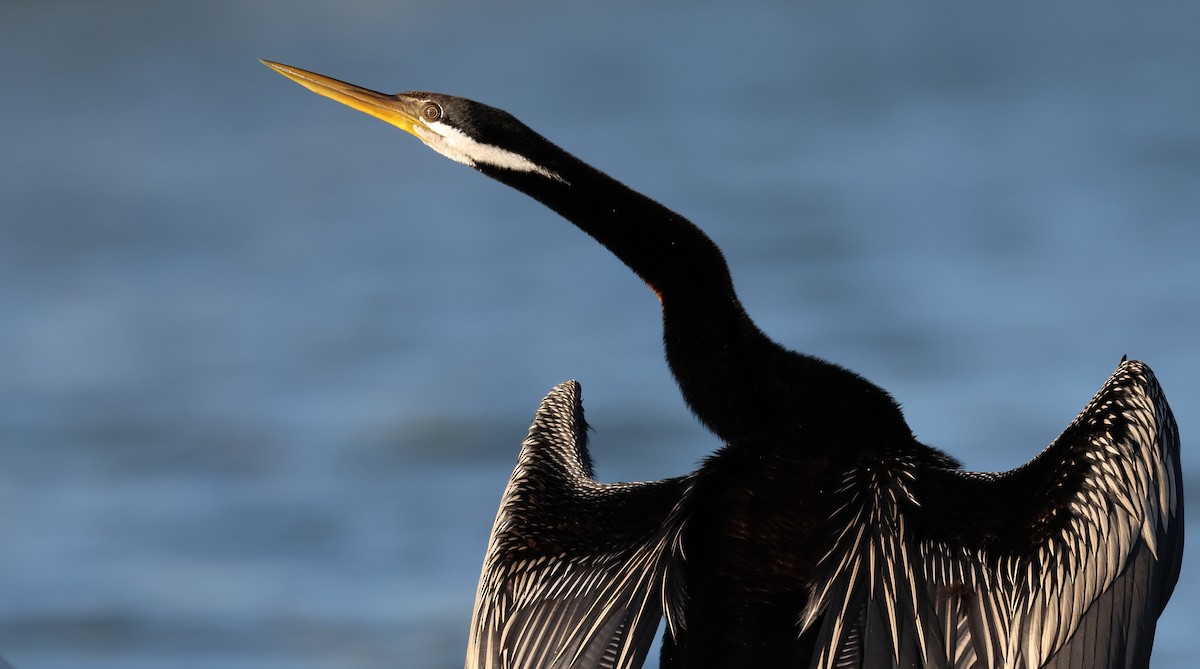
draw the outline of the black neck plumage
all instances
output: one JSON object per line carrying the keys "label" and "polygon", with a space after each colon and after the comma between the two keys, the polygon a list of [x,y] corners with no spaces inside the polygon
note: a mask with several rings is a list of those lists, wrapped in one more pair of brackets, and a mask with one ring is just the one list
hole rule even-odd
{"label": "black neck plumage", "polygon": [[[827,423],[830,411],[849,410],[849,404],[861,404],[864,397],[876,396],[886,414],[900,414],[885,392],[849,371],[817,359],[788,351],[769,339],[748,316],[736,294],[725,258],[711,239],[687,219],[546,142],[533,152],[537,163],[560,178],[548,178],[542,174],[481,166],[482,172],[542,202],[602,244],[627,265],[658,295],[663,309],[664,345],[668,362],[690,409],[718,436],[729,443],[765,437],[781,437],[818,423]],[[898,427],[908,432],[900,417]]]}

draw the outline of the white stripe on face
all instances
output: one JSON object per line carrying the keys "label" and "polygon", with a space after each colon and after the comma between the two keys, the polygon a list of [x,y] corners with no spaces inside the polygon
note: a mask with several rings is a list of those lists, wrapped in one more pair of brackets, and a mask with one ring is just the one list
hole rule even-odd
{"label": "white stripe on face", "polygon": [[439,121],[423,124],[414,124],[413,133],[426,144],[439,153],[451,159],[469,166],[485,165],[522,172],[536,173],[551,179],[565,182],[558,174],[533,162],[517,153],[491,145],[478,142],[456,128]]}

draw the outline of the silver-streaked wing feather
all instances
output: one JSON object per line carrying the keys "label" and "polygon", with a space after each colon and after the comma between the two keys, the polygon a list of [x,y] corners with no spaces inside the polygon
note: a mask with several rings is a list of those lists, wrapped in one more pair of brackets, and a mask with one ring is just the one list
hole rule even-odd
{"label": "silver-streaked wing feather", "polygon": [[844,528],[819,566],[800,628],[818,636],[812,668],[891,667],[1110,669],[1147,666],[1156,622],[1177,580],[1183,549],[1183,507],[1177,426],[1153,373],[1141,362],[1124,361],[1065,432],[1026,466],[1002,474],[982,474],[924,467],[902,460],[849,472],[839,493],[847,500],[838,513],[837,525]]}
{"label": "silver-streaked wing feather", "polygon": [[627,484],[601,484],[594,481],[587,447],[579,384],[570,381],[556,386],[540,405],[497,513],[479,585],[468,645],[466,669],[542,669],[565,668],[637,669],[643,663],[666,607],[667,593],[678,590],[667,585],[668,569],[679,558],[678,543],[682,523],[678,506],[688,484],[686,479]]}

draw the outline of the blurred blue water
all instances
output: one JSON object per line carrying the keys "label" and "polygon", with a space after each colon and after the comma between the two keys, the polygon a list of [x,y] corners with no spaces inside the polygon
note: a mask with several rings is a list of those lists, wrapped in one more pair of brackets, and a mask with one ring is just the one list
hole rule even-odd
{"label": "blurred blue water", "polygon": [[[716,445],[687,415],[660,357],[657,304],[633,276],[582,235],[532,202],[432,153],[398,131],[308,93],[256,64],[266,56],[382,90],[431,89],[473,97],[507,109],[585,159],[693,218],[725,248],[747,308],[776,339],[859,370],[897,395],[918,435],[980,469],[1006,469],[1029,459],[1076,414],[1124,353],[1148,361],[1159,374],[1180,421],[1190,493],[1199,473],[1190,452],[1200,394],[1200,268],[1200,159],[1199,8],[1183,1],[1125,10],[1076,1],[971,9],[941,3],[830,5],[754,2],[702,9],[684,3],[563,6],[553,3],[304,3],[7,2],[0,12],[0,648],[23,669],[178,667],[459,667],[485,537],[527,421],[546,389],[567,377],[583,381],[601,477],[650,479],[685,472]],[[1155,667],[1194,667],[1200,572],[1190,557],[1159,634]]]}

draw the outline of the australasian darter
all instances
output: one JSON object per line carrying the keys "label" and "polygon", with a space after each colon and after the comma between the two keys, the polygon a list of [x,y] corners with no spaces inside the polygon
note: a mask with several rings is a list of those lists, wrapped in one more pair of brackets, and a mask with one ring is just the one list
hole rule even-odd
{"label": "australasian darter", "polygon": [[275,62],[265,64],[311,90],[398,126],[434,149],[542,202],[608,248],[648,284],[661,301],[666,358],[690,409],[725,444],[691,475],[649,483],[601,484],[593,479],[579,386],[572,381],[553,388],[536,414],[495,521],[475,604],[466,664],[467,668],[640,667],[664,614],[668,623],[660,659],[662,668],[787,667],[1108,668],[1148,666],[1156,622],[1177,580],[1183,548],[1183,508],[1177,427],[1159,385],[1147,365],[1125,359],[1064,433],[1031,461],[1009,472],[964,472],[954,459],[917,441],[889,393],[838,365],[785,349],[764,335],[744,312],[719,248],[691,222],[571,156],[503,111],[461,98],[425,92],[385,95]]}

